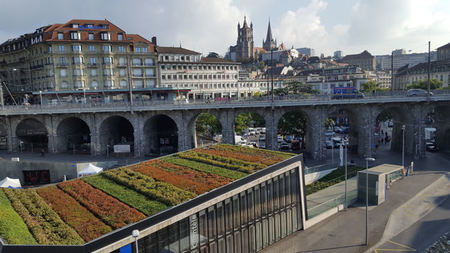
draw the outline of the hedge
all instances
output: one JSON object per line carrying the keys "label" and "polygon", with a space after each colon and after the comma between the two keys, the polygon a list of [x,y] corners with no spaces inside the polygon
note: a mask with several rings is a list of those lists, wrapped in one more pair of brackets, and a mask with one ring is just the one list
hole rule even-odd
{"label": "hedge", "polygon": [[173,185],[163,182],[156,181],[153,179],[138,172],[124,168],[118,168],[120,169],[110,170],[104,173],[104,175],[109,178],[120,184],[124,185],[149,197],[164,203],[170,206],[176,205],[191,199],[197,196],[196,194],[179,188]]}
{"label": "hedge", "polygon": [[10,202],[6,196],[2,189],[0,189],[0,234],[2,238],[6,240],[10,244],[38,244],[35,240],[22,219],[14,210]]}
{"label": "hedge", "polygon": [[76,230],[79,235],[87,242],[113,230],[96,217],[78,202],[63,191],[55,186],[49,186],[37,190],[37,192],[49,205],[66,223]]}
{"label": "hedge", "polygon": [[119,228],[146,218],[144,214],[112,197],[104,192],[93,187],[87,183],[79,179],[76,179],[58,184],[58,187],[70,195],[98,217],[104,222],[114,228]]}
{"label": "hedge", "polygon": [[16,211],[24,220],[36,240],[39,244],[68,245],[74,245],[83,244],[84,240],[69,226],[61,220],[61,219],[40,197],[33,188],[24,190],[20,189],[4,189],[5,193],[11,202],[12,205]]}
{"label": "hedge", "polygon": [[137,209],[147,215],[150,216],[158,212],[167,208],[168,206],[163,203],[153,200],[148,198],[142,194],[117,183],[109,179],[102,174],[96,175],[82,178],[82,180],[112,196],[116,198],[122,202],[127,204]]}
{"label": "hedge", "polygon": [[195,170],[201,171],[214,174],[232,179],[239,179],[248,175],[247,173],[239,172],[241,171],[232,170],[203,163],[195,161],[179,158],[181,157],[172,156],[167,157],[161,158],[162,160],[173,163],[178,165],[183,166],[189,167]]}

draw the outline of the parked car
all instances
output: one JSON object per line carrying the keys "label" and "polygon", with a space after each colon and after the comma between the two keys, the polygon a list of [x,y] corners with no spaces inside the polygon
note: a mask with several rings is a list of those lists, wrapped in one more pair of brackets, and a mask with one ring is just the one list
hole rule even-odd
{"label": "parked car", "polygon": [[283,137],[281,136],[277,136],[277,141],[278,143],[283,142]]}
{"label": "parked car", "polygon": [[285,142],[281,142],[280,145],[280,149],[282,150],[286,150],[290,148],[289,143]]}
{"label": "parked car", "polygon": [[259,142],[259,146],[257,147],[264,149],[266,148],[266,146],[265,142]]}
{"label": "parked car", "polygon": [[259,140],[261,141],[265,141],[266,139],[266,138],[264,134],[260,134],[259,136]]}
{"label": "parked car", "polygon": [[434,94],[431,92],[427,93],[429,92],[423,89],[409,89],[406,94],[406,96],[410,97],[413,96],[427,96],[429,94],[431,96]]}
{"label": "parked car", "polygon": [[426,150],[432,152],[437,152],[438,150],[438,148],[434,142],[426,142]]}
{"label": "parked car", "polygon": [[325,132],[325,136],[330,137],[334,136],[335,134],[335,132],[333,131],[329,131],[331,130]]}
{"label": "parked car", "polygon": [[326,148],[329,149],[333,148],[334,146],[334,142],[331,140],[327,140],[325,143]]}
{"label": "parked car", "polygon": [[285,136],[284,140],[289,143],[293,141],[292,140],[294,139],[294,136],[292,135],[288,135],[286,136]]}

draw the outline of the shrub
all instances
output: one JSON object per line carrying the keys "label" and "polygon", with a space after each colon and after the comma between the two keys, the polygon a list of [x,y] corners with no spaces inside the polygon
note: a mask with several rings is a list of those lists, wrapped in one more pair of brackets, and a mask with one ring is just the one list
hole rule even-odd
{"label": "shrub", "polygon": [[83,177],[82,180],[112,196],[116,198],[122,202],[127,204],[137,209],[147,215],[150,216],[158,212],[167,208],[165,204],[148,198],[142,194],[117,183],[109,179],[102,174],[96,175],[87,177]]}
{"label": "shrub", "polygon": [[118,183],[126,186],[147,196],[151,198],[162,202],[170,206],[176,205],[191,199],[195,197],[196,194],[179,188],[173,185],[167,183],[155,181],[155,180],[138,172],[124,168],[119,168],[102,173],[107,177],[113,180]]}
{"label": "shrub", "polygon": [[21,190],[21,189],[13,190],[15,189],[5,189],[5,192],[15,210],[24,220],[36,240],[40,244],[59,244],[72,245],[83,244],[84,240],[70,227],[62,221],[58,215],[41,199],[34,189]]}
{"label": "shrub", "polygon": [[84,206],[107,224],[115,228],[119,228],[129,224],[134,223],[145,218],[145,215],[135,209],[130,207],[107,194],[102,191],[95,188],[80,179],[76,179],[58,184],[58,187],[70,195]]}
{"label": "shrub", "polygon": [[79,235],[87,242],[113,230],[110,227],[106,225],[85,208],[78,203],[77,201],[55,186],[51,186],[49,187],[45,187],[37,190],[37,192],[62,219],[69,225],[76,230]]}
{"label": "shrub", "polygon": [[2,189],[0,189],[0,234],[2,238],[6,240],[10,244],[36,244],[35,240],[22,219],[14,210],[10,202],[4,193]]}
{"label": "shrub", "polygon": [[181,166],[185,166],[191,168],[195,170],[206,172],[233,179],[238,179],[247,176],[247,174],[239,171],[231,170],[224,168],[211,165],[195,161],[184,159],[174,156],[169,156],[171,157],[166,157],[162,158],[162,160],[176,164]]}

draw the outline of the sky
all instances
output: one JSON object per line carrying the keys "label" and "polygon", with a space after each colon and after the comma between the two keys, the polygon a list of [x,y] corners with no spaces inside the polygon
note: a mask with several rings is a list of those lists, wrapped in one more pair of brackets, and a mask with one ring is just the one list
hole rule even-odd
{"label": "sky", "polygon": [[335,50],[342,50],[344,55],[359,53],[366,50],[375,55],[389,54],[396,49],[404,49],[408,52],[414,53],[427,52],[429,40],[433,50],[450,42],[450,0],[285,0],[281,1],[269,0],[95,0],[80,0],[76,1],[62,0],[0,0],[0,43],[25,33],[29,33],[42,26],[58,23],[65,23],[71,19],[107,19],[127,32],[140,34],[150,40],[153,35],[157,37],[159,46],[180,46],[203,53],[214,52],[224,55],[229,47],[236,44],[238,21],[242,24],[245,15],[248,22],[252,22],[254,30],[254,45],[262,48],[262,41],[266,36],[268,22],[270,18],[273,35],[279,44],[283,42],[287,48],[309,47],[315,49],[317,55],[332,55]]}

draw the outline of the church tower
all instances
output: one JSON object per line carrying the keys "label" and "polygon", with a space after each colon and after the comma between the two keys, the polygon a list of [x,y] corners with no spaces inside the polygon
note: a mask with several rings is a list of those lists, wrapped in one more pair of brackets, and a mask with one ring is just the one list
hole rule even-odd
{"label": "church tower", "polygon": [[241,27],[239,22],[237,27],[238,33],[238,37],[237,41],[236,46],[232,47],[232,52],[233,50],[236,54],[236,60],[239,61],[244,60],[248,60],[254,58],[254,52],[253,31],[253,26],[251,22],[249,27],[246,20],[246,17],[244,17],[244,21],[242,27]]}
{"label": "church tower", "polygon": [[272,34],[270,22],[270,18],[269,20],[267,33],[265,42],[263,39],[263,47],[266,51],[270,51],[277,48],[277,44],[276,40],[273,39]]}

